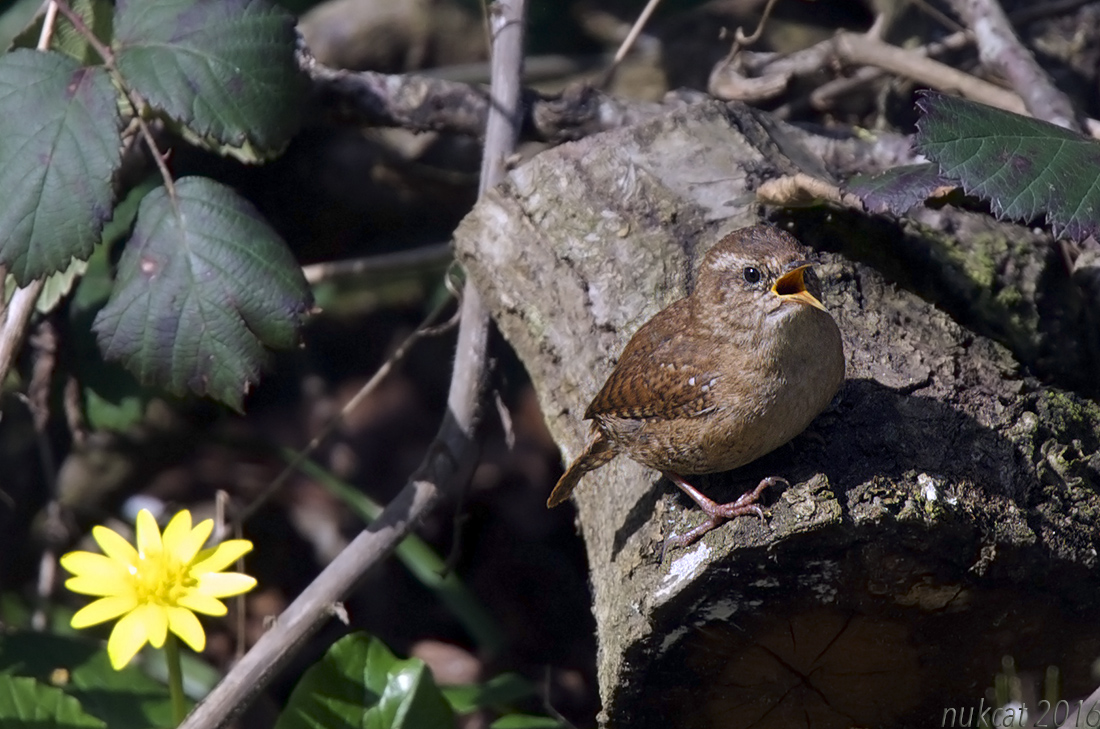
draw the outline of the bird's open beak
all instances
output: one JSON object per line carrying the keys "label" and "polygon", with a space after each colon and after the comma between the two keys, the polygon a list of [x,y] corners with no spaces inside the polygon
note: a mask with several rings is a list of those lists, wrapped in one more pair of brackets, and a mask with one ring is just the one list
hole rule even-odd
{"label": "bird's open beak", "polygon": [[780,276],[775,282],[771,291],[784,301],[792,301],[808,305],[826,312],[824,305],[807,289],[804,275],[807,270],[811,268],[811,264],[804,264]]}

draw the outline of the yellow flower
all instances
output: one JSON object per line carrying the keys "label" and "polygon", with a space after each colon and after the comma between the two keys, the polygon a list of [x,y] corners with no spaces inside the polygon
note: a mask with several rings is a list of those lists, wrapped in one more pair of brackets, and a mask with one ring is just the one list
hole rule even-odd
{"label": "yellow flower", "polygon": [[143,509],[136,518],[136,548],[110,528],[95,526],[92,535],[105,554],[78,551],[67,553],[60,560],[61,566],[74,575],[64,583],[73,592],[101,597],[77,612],[70,624],[79,629],[121,617],[111,632],[107,648],[113,668],[120,671],[148,641],[156,648],[163,647],[169,629],[198,653],[205,647],[205,634],[194,612],[220,616],[228,611],[219,599],[241,594],[255,587],[256,580],[246,574],[221,572],[253,548],[249,540],[227,540],[213,548],[199,551],[213,530],[213,521],[208,519],[192,528],[191,512],[184,510],[176,514],[161,534],[152,513]]}

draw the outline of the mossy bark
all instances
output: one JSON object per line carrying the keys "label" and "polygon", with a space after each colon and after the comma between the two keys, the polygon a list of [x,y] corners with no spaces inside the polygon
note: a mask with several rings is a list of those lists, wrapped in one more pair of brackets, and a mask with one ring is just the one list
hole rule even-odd
{"label": "mossy bark", "polygon": [[[699,544],[661,556],[662,540],[701,521],[697,508],[652,472],[622,457],[584,479],[574,497],[592,572],[604,724],[615,726],[786,726],[811,719],[814,726],[928,726],[946,708],[978,704],[1006,654],[1029,667],[1060,666],[1067,697],[1089,688],[1088,663],[1100,653],[1100,626],[1086,616],[1100,601],[1097,549],[1100,545],[1100,410],[1094,402],[1025,377],[1009,349],[961,325],[916,292],[912,279],[932,281],[968,267],[952,256],[924,255],[924,272],[914,270],[919,236],[952,238],[926,221],[905,226],[820,210],[785,220],[819,251],[817,272],[845,340],[849,377],[836,403],[794,442],[736,472],[698,478],[697,486],[722,501],[771,474],[786,477],[792,487],[770,497],[768,522],[742,517],[710,533]],[[743,107],[706,103],[649,123],[562,145],[518,169],[474,210],[456,233],[457,252],[531,376],[548,423],[567,460],[580,452],[588,425],[579,419],[630,335],[655,312],[690,289],[695,261],[726,231],[757,222],[754,187],[779,173],[829,174],[802,146],[805,134]],[[863,246],[882,248],[873,255],[845,257],[845,223],[878,233]],[[977,277],[986,282],[997,265],[982,265]],[[875,260],[884,273],[856,259]]]}

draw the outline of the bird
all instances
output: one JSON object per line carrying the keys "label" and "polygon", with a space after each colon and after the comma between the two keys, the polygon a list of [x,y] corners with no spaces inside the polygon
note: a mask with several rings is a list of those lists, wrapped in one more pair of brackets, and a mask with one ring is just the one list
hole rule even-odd
{"label": "bird", "polygon": [[765,515],[757,502],[765,489],[787,484],[784,479],[771,476],[733,502],[717,504],[689,483],[684,476],[730,471],[753,461],[790,441],[830,404],[845,379],[845,360],[840,329],[821,301],[820,287],[804,247],[791,235],[771,225],[761,224],[729,232],[707,251],[698,270],[693,290],[646,321],[628,342],[610,376],[585,410],[584,419],[593,421],[583,452],[571,462],[549,495],[548,508],[566,501],[585,474],[601,467],[621,454],[658,471],[687,494],[709,518],[684,535],[667,539],[664,547],[689,545],[730,518],[746,514]]}

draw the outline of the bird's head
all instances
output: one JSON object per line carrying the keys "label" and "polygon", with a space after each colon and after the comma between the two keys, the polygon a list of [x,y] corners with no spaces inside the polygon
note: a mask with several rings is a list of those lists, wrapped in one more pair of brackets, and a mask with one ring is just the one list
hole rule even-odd
{"label": "bird's head", "polygon": [[813,309],[827,311],[821,301],[820,285],[806,257],[806,250],[791,235],[768,225],[758,225],[731,232],[707,252],[698,274],[696,287],[692,294],[697,306],[704,307],[704,316],[738,321],[750,326],[761,319],[777,322],[791,315]]}

